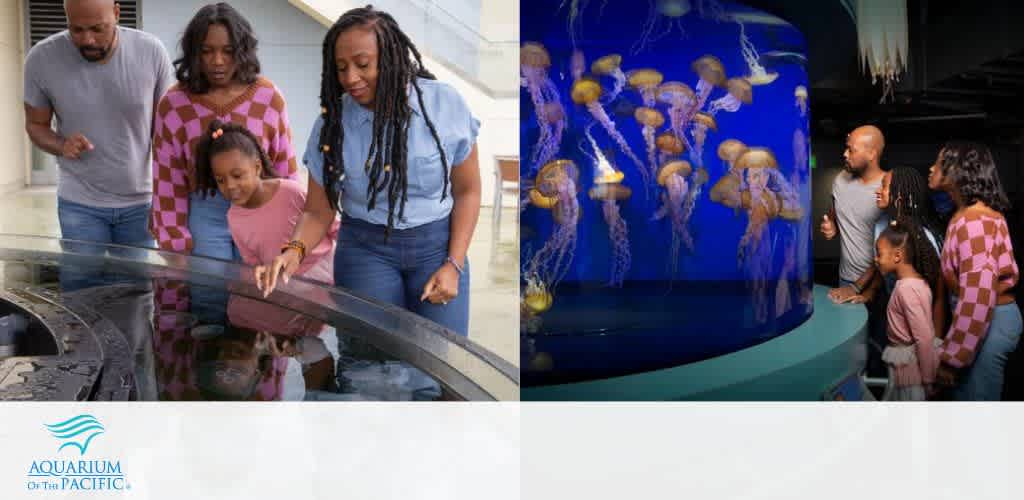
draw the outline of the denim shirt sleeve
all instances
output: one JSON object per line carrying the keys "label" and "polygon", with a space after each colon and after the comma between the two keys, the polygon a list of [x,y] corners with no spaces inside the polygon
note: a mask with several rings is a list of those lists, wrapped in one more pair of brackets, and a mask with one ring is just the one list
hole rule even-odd
{"label": "denim shirt sleeve", "polygon": [[479,131],[480,121],[473,116],[463,97],[453,88],[449,87],[449,91],[444,99],[446,108],[450,109],[451,125],[453,129],[454,140],[451,144],[452,166],[460,165],[467,159],[476,141]]}
{"label": "denim shirt sleeve", "polygon": [[309,172],[310,178],[319,184],[324,188],[323,156],[320,151],[319,140],[323,124],[323,120],[322,116],[318,116],[310,133],[302,160]]}

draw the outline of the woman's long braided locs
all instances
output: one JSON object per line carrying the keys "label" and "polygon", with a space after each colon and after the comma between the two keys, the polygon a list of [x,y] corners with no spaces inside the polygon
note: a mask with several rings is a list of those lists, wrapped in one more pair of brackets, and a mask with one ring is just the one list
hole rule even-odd
{"label": "woman's long braided locs", "polygon": [[376,205],[378,195],[385,190],[388,202],[387,235],[394,228],[396,207],[399,220],[403,219],[408,187],[408,134],[412,116],[412,109],[409,103],[409,84],[415,89],[420,110],[439,151],[443,167],[443,186],[442,201],[447,197],[449,188],[449,164],[436,129],[425,108],[422,93],[417,78],[436,79],[423,65],[419,51],[390,15],[368,7],[347,11],[328,31],[323,44],[323,65],[320,97],[324,122],[319,139],[324,160],[324,185],[329,202],[335,210],[340,209],[337,181],[344,179],[346,166],[343,155],[344,131],[341,121],[343,111],[342,98],[344,91],[338,81],[338,69],[335,60],[335,47],[338,36],[343,32],[357,26],[373,26],[379,51],[377,87],[374,102],[373,135],[364,167],[369,180],[367,191],[368,209],[372,210]]}

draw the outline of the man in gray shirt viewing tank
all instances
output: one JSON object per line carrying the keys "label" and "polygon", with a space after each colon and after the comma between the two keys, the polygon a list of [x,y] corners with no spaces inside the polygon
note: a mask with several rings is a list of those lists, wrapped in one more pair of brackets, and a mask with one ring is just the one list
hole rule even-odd
{"label": "man in gray shirt viewing tank", "polygon": [[[884,173],[879,163],[885,144],[883,133],[875,126],[860,126],[848,135],[844,156],[846,168],[836,176],[833,185],[833,205],[829,213],[824,216],[821,225],[821,230],[826,239],[832,239],[838,234],[840,241],[839,287],[829,291],[829,298],[837,303],[863,302],[862,291],[870,285],[872,280],[879,278],[874,262],[874,227],[882,212],[876,205],[876,193],[879,189]],[[867,304],[869,316],[868,326],[870,343],[875,347],[868,349],[866,372],[871,377],[885,375],[885,365],[881,358],[881,353],[886,343],[885,306],[889,298],[883,294],[877,294],[874,300]]]}
{"label": "man in gray shirt viewing tank", "polygon": [[[58,157],[58,213],[62,237],[68,239],[141,246],[153,246],[148,226],[152,189],[151,140],[155,106],[174,79],[170,57],[159,39],[141,31],[118,26],[120,7],[112,0],[64,0],[68,29],[42,40],[29,51],[25,65],[24,98],[27,134],[37,147]],[[57,118],[57,131],[51,130],[51,118]]]}
{"label": "man in gray shirt viewing tank", "polygon": [[820,228],[825,238],[831,240],[838,235],[840,239],[839,287],[831,290],[828,297],[837,302],[847,302],[860,294],[874,278],[874,225],[883,212],[876,205],[876,192],[880,186],[884,173],[880,165],[880,160],[885,144],[882,132],[876,127],[868,125],[859,127],[849,134],[844,155],[845,167],[835,178],[832,191],[833,204],[828,214],[824,215]]}

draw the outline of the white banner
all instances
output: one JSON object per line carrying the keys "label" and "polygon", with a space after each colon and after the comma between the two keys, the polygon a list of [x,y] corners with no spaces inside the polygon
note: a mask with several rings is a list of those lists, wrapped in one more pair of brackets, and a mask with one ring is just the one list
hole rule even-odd
{"label": "white banner", "polygon": [[577,499],[852,500],[903,498],[974,500],[1020,498],[1018,475],[1024,405],[1014,404],[673,404],[542,404],[538,403],[464,404],[170,404],[0,404],[0,499],[74,498],[359,499]]}
{"label": "white banner", "polygon": [[806,404],[522,404],[522,499],[647,500],[651,499],[736,500],[858,500],[909,499],[1004,500],[1024,497],[1019,476],[1022,466],[1024,406],[1017,404]]}
{"label": "white banner", "polygon": [[441,403],[195,404],[179,403],[135,404],[34,404],[0,403],[0,499],[76,498],[189,499],[435,499],[520,499],[519,407],[517,403]]}

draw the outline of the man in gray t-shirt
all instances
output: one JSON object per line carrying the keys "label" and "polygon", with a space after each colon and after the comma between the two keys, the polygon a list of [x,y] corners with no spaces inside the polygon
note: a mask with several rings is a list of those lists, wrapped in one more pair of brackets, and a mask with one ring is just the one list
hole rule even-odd
{"label": "man in gray t-shirt", "polygon": [[822,218],[821,231],[828,240],[839,234],[841,248],[839,274],[841,287],[831,290],[829,296],[836,302],[845,302],[858,295],[874,278],[874,243],[873,231],[875,223],[882,214],[876,203],[876,192],[879,188],[884,173],[880,166],[880,158],[884,148],[884,138],[880,130],[873,126],[862,126],[854,130],[847,138],[847,146],[844,156],[846,167],[835,179],[832,192],[833,200],[832,210]]}
{"label": "man in gray t-shirt", "polygon": [[[66,0],[65,5],[69,29],[42,40],[29,51],[25,65],[24,95],[27,133],[36,146],[58,157],[58,212],[63,238],[133,245],[151,245],[152,240],[147,227],[152,192],[152,172],[150,154],[154,108],[175,77],[168,53],[159,39],[149,34],[116,25],[121,10],[114,0]],[[51,119],[56,116],[57,132],[51,130]]]}

